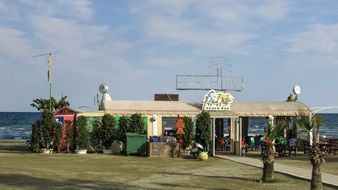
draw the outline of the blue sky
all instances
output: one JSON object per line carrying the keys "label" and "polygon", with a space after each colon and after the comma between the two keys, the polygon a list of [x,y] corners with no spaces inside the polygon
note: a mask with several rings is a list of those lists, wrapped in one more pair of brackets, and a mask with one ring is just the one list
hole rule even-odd
{"label": "blue sky", "polygon": [[213,72],[209,67],[209,61],[216,56],[226,56],[232,65],[230,75],[240,75],[244,77],[245,88],[243,92],[234,92],[235,101],[284,101],[296,83],[303,88],[299,100],[310,106],[327,106],[338,105],[338,2],[334,0],[312,1],[263,1],[259,0],[237,1],[200,0],[136,1],[112,1],[108,0],[92,1],[83,0],[71,1],[63,0],[57,1],[23,0],[16,1],[2,0],[0,4],[0,111],[34,111],[29,105],[35,98],[48,96],[48,91],[46,57],[32,58],[37,54],[53,52],[53,96],[60,98],[61,94],[67,95],[74,108],[93,105],[93,98],[98,92],[98,85],[104,82],[108,84],[111,97],[117,100],[152,100],[154,93],[179,93],[182,101],[200,101],[206,91],[176,91],[175,74],[208,74]]}

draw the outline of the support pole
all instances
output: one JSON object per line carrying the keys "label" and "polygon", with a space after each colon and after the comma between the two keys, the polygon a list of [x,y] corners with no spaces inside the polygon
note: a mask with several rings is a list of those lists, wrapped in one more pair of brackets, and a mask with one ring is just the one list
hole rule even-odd
{"label": "support pole", "polygon": [[215,124],[215,118],[212,118],[212,156],[215,156],[215,143],[216,145],[215,140],[216,140],[215,137],[215,126],[216,122]]}

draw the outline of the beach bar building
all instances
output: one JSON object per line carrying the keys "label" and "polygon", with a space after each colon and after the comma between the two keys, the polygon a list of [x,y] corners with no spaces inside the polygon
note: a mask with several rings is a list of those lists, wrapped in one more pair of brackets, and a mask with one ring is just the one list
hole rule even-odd
{"label": "beach bar building", "polygon": [[[106,113],[116,116],[129,115],[136,113],[142,114],[147,120],[147,133],[148,137],[155,136],[175,136],[176,126],[176,121],[178,116],[182,117],[187,116],[192,117],[194,122],[198,114],[204,111],[209,112],[212,120],[212,133],[211,154],[215,155],[217,151],[223,148],[230,153],[242,155],[242,142],[247,135],[248,137],[249,117],[261,117],[266,118],[266,122],[270,122],[275,123],[279,120],[284,120],[290,123],[289,125],[292,126],[292,118],[299,115],[306,116],[310,116],[310,110],[307,106],[300,102],[253,102],[249,101],[239,102],[235,101],[231,94],[223,92],[217,92],[211,89],[204,97],[202,102],[198,102],[190,103],[178,101],[142,101],[108,100],[102,101],[101,110],[97,112],[85,112],[77,114],[93,118],[98,118],[102,116]],[[219,139],[224,137],[226,133],[229,143],[224,147],[220,147],[219,143]]]}

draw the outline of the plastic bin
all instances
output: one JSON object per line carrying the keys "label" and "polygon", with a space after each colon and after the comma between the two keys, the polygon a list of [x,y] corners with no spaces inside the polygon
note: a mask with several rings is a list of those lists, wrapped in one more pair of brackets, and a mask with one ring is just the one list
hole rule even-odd
{"label": "plastic bin", "polygon": [[159,136],[151,136],[150,138],[150,142],[161,142],[161,137]]}
{"label": "plastic bin", "polygon": [[126,136],[126,153],[127,155],[131,154],[146,155],[147,147],[147,135],[145,134],[131,133],[127,133]]}

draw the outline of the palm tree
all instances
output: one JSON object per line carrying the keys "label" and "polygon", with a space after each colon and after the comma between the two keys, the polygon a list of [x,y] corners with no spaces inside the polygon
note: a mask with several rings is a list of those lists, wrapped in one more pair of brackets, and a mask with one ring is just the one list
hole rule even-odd
{"label": "palm tree", "polygon": [[265,139],[263,143],[264,148],[262,152],[263,170],[263,175],[261,180],[264,182],[274,181],[274,160],[275,152],[274,154],[273,144],[276,138],[278,138],[281,133],[287,126],[288,125],[284,122],[278,122],[276,126],[272,128],[272,125],[268,125],[268,128],[267,133]]}
{"label": "palm tree", "polygon": [[[309,150],[309,160],[311,161],[312,167],[311,188],[313,190],[321,190],[322,188],[321,166],[325,161],[324,157],[325,155],[325,149],[321,149],[320,147],[319,140],[319,129],[322,124],[323,121],[321,117],[317,115],[311,113],[310,117],[298,116],[296,120],[297,124],[305,130],[308,134],[312,133],[312,145],[310,145]],[[311,139],[311,135],[310,136]]]}
{"label": "palm tree", "polygon": [[65,106],[69,106],[70,105],[68,101],[67,100],[67,96],[63,96],[58,102],[54,97],[52,97],[49,99],[44,99],[40,98],[38,99],[34,99],[32,104],[30,104],[30,105],[38,110],[38,111],[45,112],[51,108],[51,110],[49,111],[53,112],[59,109],[60,109]]}

